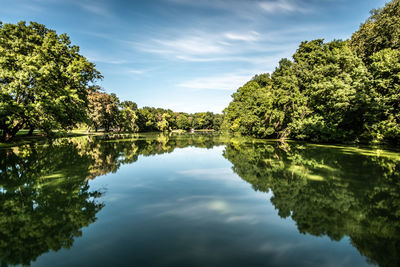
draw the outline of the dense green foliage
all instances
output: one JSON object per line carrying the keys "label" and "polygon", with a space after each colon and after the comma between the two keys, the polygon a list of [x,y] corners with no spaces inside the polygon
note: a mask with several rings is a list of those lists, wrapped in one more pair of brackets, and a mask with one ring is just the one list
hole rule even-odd
{"label": "dense green foliage", "polygon": [[359,30],[354,33],[350,41],[352,46],[357,53],[364,61],[368,62],[373,54],[387,48],[396,50],[400,49],[400,31],[399,27],[400,23],[400,0],[391,0],[383,9],[375,9],[371,11],[371,16],[361,25]]}
{"label": "dense green foliage", "polygon": [[190,114],[182,112],[174,112],[170,109],[166,110],[161,108],[144,107],[138,110],[138,122],[139,130],[143,132],[150,131],[168,131],[180,129],[183,130],[188,130],[192,128],[196,130],[208,129],[219,130],[220,126],[222,123],[222,114],[215,114],[211,112],[206,112]]}
{"label": "dense green foliage", "polygon": [[348,41],[337,40],[327,43],[320,39],[302,42],[291,60],[283,59],[271,76],[267,74],[257,75],[232,95],[233,99],[229,106],[224,110],[225,118],[223,125],[226,130],[256,137],[289,138],[322,142],[400,142],[400,109],[400,0],[394,0],[381,9],[372,11],[372,15]]}
{"label": "dense green foliage", "polygon": [[128,132],[149,132],[153,131],[166,132],[174,130],[188,130],[192,128],[196,130],[219,130],[223,120],[222,114],[215,114],[211,112],[206,112],[190,114],[181,112],[175,112],[169,109],[149,107],[137,108],[136,102],[128,101],[120,102],[116,95],[113,94],[109,95],[103,92],[96,90],[93,94],[89,95],[89,126],[93,127],[96,131],[101,128],[107,131],[114,130]]}
{"label": "dense green foliage", "polygon": [[71,44],[67,34],[57,35],[55,31],[47,29],[44,25],[33,23],[26,25],[24,21],[17,24],[4,24],[0,23],[0,138],[5,141],[14,137],[18,131],[24,127],[29,128],[37,128],[49,133],[54,129],[69,129],[79,122],[84,122],[86,118],[87,97],[88,93],[87,87],[89,83],[101,77],[95,66],[79,54],[79,48]]}
{"label": "dense green foliage", "polygon": [[225,122],[231,131],[236,131],[242,134],[247,134],[262,137],[267,137],[269,134],[275,132],[272,126],[272,122],[268,117],[268,111],[273,109],[272,108],[273,97],[271,93],[270,87],[262,87],[255,81],[250,81],[238,90],[233,96],[233,100],[229,106],[225,111],[226,115]]}

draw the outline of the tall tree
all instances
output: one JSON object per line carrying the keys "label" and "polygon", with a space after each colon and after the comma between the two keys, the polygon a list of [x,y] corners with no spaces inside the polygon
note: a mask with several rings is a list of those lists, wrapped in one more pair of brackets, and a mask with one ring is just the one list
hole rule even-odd
{"label": "tall tree", "polygon": [[238,132],[242,134],[258,137],[268,137],[275,133],[266,117],[267,111],[272,109],[272,100],[271,86],[266,87],[262,87],[255,81],[250,81],[240,88],[239,88],[237,92],[232,95],[233,99],[229,106],[224,111],[224,128],[234,132]]}
{"label": "tall tree", "polygon": [[353,34],[351,40],[351,44],[353,48],[364,61],[369,62],[372,55],[379,51],[387,48],[396,49],[400,49],[400,0],[392,0],[386,4],[384,8],[371,10],[371,16],[360,27],[360,29]]}
{"label": "tall tree", "polygon": [[368,113],[368,122],[366,125],[366,130],[365,135],[371,139],[378,141],[386,141],[400,143],[400,115],[399,111],[400,107],[400,50],[397,50],[388,48],[380,51],[371,56],[370,72],[373,78],[371,93],[374,101]]}
{"label": "tall tree", "polygon": [[177,127],[178,129],[187,130],[191,127],[191,125],[187,115],[185,114],[179,114],[177,117],[176,124],[177,122]]}
{"label": "tall tree", "polygon": [[118,104],[119,100],[117,99],[115,95],[110,95],[104,92],[101,92],[97,86],[97,89],[92,91],[89,96],[89,108],[88,110],[89,124],[94,127],[96,132],[99,128],[103,128],[107,131],[109,131],[111,127],[117,126],[118,122],[119,114]]}
{"label": "tall tree", "polygon": [[299,121],[294,122],[293,130],[297,137],[301,137],[305,135],[307,139],[311,139],[317,141],[332,141],[355,140],[362,131],[363,123],[363,113],[367,109],[368,97],[368,88],[369,76],[366,68],[362,61],[351,49],[345,41],[336,41],[325,43],[320,39],[307,42],[303,42],[293,56],[295,64],[295,72],[298,80],[299,90],[307,99],[307,105],[310,110],[310,114]]}
{"label": "tall tree", "polygon": [[279,63],[279,65],[272,74],[273,90],[273,96],[274,102],[270,117],[273,121],[274,129],[280,138],[285,138],[289,136],[295,127],[294,121],[302,121],[305,117],[311,113],[311,111],[307,106],[307,99],[300,91],[300,82],[295,72],[296,64],[287,59],[282,59]]}
{"label": "tall tree", "polygon": [[130,132],[135,132],[139,130],[137,123],[138,118],[137,111],[137,104],[131,101],[125,101],[120,104],[121,109],[120,110],[120,120],[119,124],[120,130],[122,130]]}
{"label": "tall tree", "polygon": [[0,139],[7,141],[13,138],[19,130],[26,126],[30,127],[35,126],[49,133],[54,128],[67,129],[73,127],[76,123],[85,121],[86,117],[87,98],[88,92],[87,88],[88,84],[102,77],[96,69],[95,65],[79,54],[79,47],[72,45],[69,38],[66,34],[59,35],[54,31],[47,28],[43,25],[32,22],[28,25],[23,21],[16,24],[4,24],[0,23]]}

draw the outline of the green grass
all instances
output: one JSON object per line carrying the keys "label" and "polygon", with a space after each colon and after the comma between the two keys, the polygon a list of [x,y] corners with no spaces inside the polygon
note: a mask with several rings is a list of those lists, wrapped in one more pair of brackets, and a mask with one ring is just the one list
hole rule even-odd
{"label": "green grass", "polygon": [[[29,131],[28,129],[21,129],[16,135],[15,139],[11,142],[4,143],[0,142],[0,148],[8,148],[16,146],[18,146],[35,142],[40,141],[48,140],[50,138],[41,131],[39,130],[35,130],[32,135],[26,135],[30,132]],[[68,132],[55,130],[56,131],[53,131],[54,136],[51,137],[53,138],[74,137],[88,135],[98,135],[105,134],[104,132],[98,133],[87,133],[87,129],[75,129],[73,130]]]}
{"label": "green grass", "polygon": [[[20,136],[27,136],[27,135],[29,132],[29,130],[27,129],[23,129],[21,130],[15,135]],[[37,135],[42,133],[38,130],[34,130],[33,133],[33,135]]]}

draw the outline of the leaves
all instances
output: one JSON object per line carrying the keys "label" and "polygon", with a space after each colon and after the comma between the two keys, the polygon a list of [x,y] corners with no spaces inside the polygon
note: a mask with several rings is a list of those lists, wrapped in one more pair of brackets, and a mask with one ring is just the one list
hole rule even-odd
{"label": "leaves", "polygon": [[348,41],[337,40],[327,43],[320,39],[302,42],[293,57],[293,61],[282,59],[269,80],[269,74],[258,75],[232,95],[233,100],[225,110],[224,128],[233,132],[260,137],[270,137],[289,138],[319,142],[381,142],[400,143],[400,0],[392,0],[382,9],[374,10],[371,16]]}
{"label": "leaves", "polygon": [[48,29],[43,25],[33,22],[27,25],[23,21],[16,24],[0,24],[0,127],[1,137],[4,141],[13,138],[18,130],[25,126],[33,125],[48,133],[53,129],[69,129],[79,122],[85,122],[86,116],[88,85],[101,77],[100,73],[95,69],[95,65],[79,54],[79,48],[72,45],[67,34],[57,35],[55,31]]}

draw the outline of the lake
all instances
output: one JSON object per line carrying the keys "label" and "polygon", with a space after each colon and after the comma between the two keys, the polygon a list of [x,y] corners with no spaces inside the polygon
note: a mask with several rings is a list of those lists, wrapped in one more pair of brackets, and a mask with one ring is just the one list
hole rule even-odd
{"label": "lake", "polygon": [[133,135],[110,135],[57,139],[50,143],[35,143],[0,150],[0,265],[65,266],[365,266],[373,264],[384,266],[400,266],[400,154],[394,151],[377,148],[310,144],[251,139],[212,134],[137,134]]}

